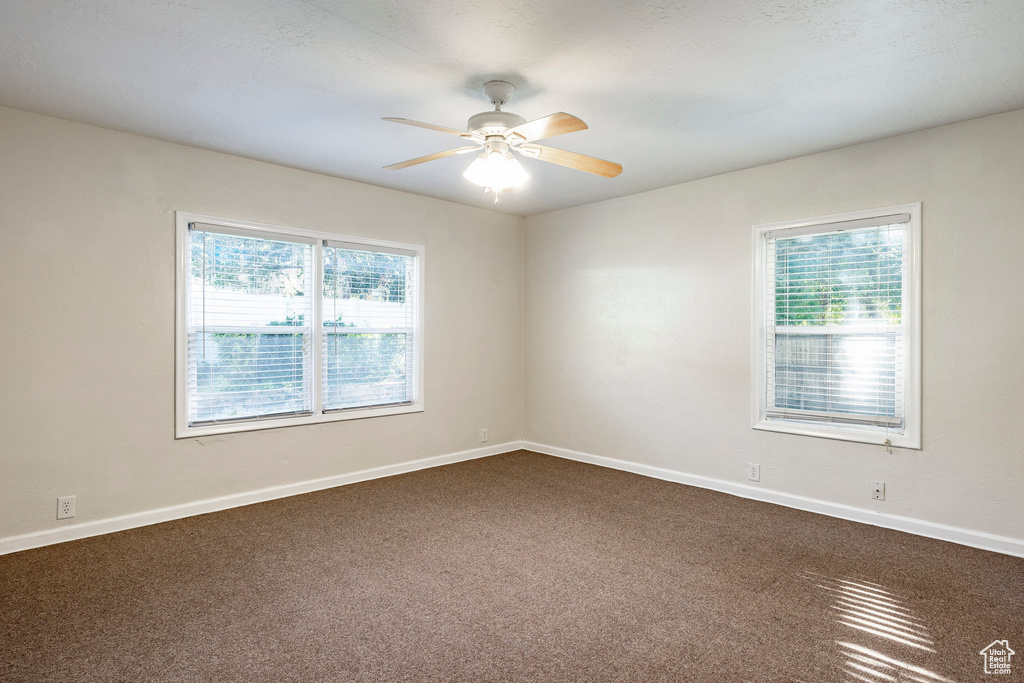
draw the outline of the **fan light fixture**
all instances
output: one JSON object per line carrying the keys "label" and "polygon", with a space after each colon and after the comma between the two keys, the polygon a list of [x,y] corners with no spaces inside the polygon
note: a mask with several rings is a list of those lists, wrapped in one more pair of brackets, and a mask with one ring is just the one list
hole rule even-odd
{"label": "fan light fixture", "polygon": [[388,170],[397,170],[454,155],[474,153],[483,150],[462,174],[466,179],[494,194],[495,203],[501,190],[521,185],[529,176],[513,153],[518,153],[540,161],[559,165],[610,178],[618,176],[623,168],[619,164],[565,150],[535,144],[533,141],[587,129],[587,125],[577,117],[559,112],[528,122],[519,115],[501,110],[501,106],[510,102],[516,87],[505,81],[496,80],[485,83],[482,89],[484,95],[494,106],[494,111],[483,112],[470,117],[465,131],[403,118],[384,117],[386,121],[433,130],[458,137],[472,145],[443,151],[385,166]]}
{"label": "fan light fixture", "polygon": [[495,192],[520,185],[530,177],[519,162],[507,151],[503,153],[496,150],[482,152],[470,165],[462,175],[475,184]]}

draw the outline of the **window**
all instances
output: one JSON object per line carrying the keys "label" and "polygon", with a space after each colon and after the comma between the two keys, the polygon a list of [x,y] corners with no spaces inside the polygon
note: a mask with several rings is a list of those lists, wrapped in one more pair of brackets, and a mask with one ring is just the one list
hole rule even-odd
{"label": "window", "polygon": [[422,410],[422,336],[421,331],[422,247],[276,227],[181,213],[177,215],[178,242],[176,434],[182,437],[411,412]]}
{"label": "window", "polygon": [[897,207],[753,227],[755,245],[753,379],[754,428],[920,449],[920,203]]}

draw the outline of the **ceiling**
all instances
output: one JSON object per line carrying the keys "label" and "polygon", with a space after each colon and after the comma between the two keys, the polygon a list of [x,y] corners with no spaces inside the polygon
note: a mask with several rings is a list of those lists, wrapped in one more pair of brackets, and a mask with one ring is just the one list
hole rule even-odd
{"label": "ceiling", "polygon": [[[0,105],[210,149],[523,216],[612,198],[895,134],[1024,107],[1024,2],[1018,0],[678,0],[323,0],[0,0]],[[543,143],[622,163],[622,175],[608,179],[529,159],[522,161],[532,178],[520,189],[503,192],[498,205],[460,175],[471,159],[460,155],[393,172],[381,166],[463,144],[449,135],[380,121],[383,116],[410,118],[462,129],[470,115],[489,109],[478,88],[496,77],[518,86],[517,100],[505,108],[530,120],[561,110],[581,117],[591,128]]]}

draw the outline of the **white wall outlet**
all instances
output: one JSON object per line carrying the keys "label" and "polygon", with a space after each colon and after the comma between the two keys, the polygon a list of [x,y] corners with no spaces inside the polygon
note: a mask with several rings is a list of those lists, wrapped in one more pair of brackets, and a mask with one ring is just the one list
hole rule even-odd
{"label": "white wall outlet", "polygon": [[759,464],[748,463],[748,480],[759,482],[760,480],[760,468]]}
{"label": "white wall outlet", "polygon": [[64,497],[58,497],[57,519],[75,518],[76,510],[76,500],[75,496],[68,496]]}
{"label": "white wall outlet", "polygon": [[872,484],[872,498],[876,500],[885,500],[885,482],[881,481],[874,481]]}
{"label": "white wall outlet", "polygon": [[487,442],[489,438],[488,428],[482,428],[480,431],[480,442]]}
{"label": "white wall outlet", "polygon": [[570,448],[575,451],[578,447],[579,438],[577,431],[572,431],[570,439]]}

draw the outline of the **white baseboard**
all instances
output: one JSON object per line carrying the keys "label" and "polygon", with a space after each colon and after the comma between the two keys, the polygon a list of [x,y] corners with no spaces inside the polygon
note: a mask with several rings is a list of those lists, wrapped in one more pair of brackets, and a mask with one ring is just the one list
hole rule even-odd
{"label": "white baseboard", "polygon": [[776,504],[788,507],[877,526],[1024,558],[1024,540],[1017,539],[900,516],[881,513],[874,511],[702,476],[688,474],[676,471],[525,441],[522,445],[523,449],[544,454],[634,473],[655,478],[713,490],[737,496]]}
{"label": "white baseboard", "polygon": [[523,442],[514,441],[350,473],[268,488],[99,520],[74,524],[0,539],[0,555],[52,544],[99,535],[276,499],[378,478],[382,478],[433,467],[519,450]]}
{"label": "white baseboard", "polygon": [[521,449],[725,493],[737,496],[951,542],[1024,558],[1024,540],[1017,539],[843,505],[717,479],[530,442],[514,441],[500,444],[313,480],[263,489],[105,519],[81,523],[0,539],[0,555],[62,542],[94,536],[275,499],[504,453]]}

